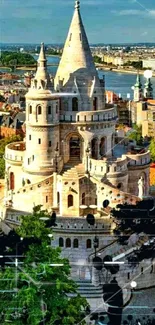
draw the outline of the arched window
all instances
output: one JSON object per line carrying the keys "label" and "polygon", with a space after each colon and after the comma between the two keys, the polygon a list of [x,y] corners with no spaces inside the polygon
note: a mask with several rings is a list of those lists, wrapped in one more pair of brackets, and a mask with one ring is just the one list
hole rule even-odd
{"label": "arched window", "polygon": [[82,193],[82,205],[85,205],[85,193]]}
{"label": "arched window", "polygon": [[10,174],[10,190],[14,190],[14,180],[15,182],[14,178],[14,174],[12,171]]}
{"label": "arched window", "polygon": [[75,96],[72,100],[72,111],[78,111],[78,100]]}
{"label": "arched window", "polygon": [[73,195],[68,195],[68,208],[72,206],[73,206]]}
{"label": "arched window", "polygon": [[38,111],[38,115],[41,115],[41,106],[40,105],[37,107]]}
{"label": "arched window", "polygon": [[71,246],[71,242],[70,238],[67,238],[66,241],[66,248],[70,248]]}
{"label": "arched window", "polygon": [[64,240],[61,236],[59,239],[59,247],[64,247]]}
{"label": "arched window", "polygon": [[76,248],[80,247],[79,246],[79,244],[78,239],[74,239],[73,243],[73,247]]}
{"label": "arched window", "polygon": [[98,98],[96,97],[94,97],[93,102],[93,110],[96,111],[98,107]]}
{"label": "arched window", "polygon": [[91,239],[87,239],[86,244],[86,248],[89,249],[92,247],[92,243]]}

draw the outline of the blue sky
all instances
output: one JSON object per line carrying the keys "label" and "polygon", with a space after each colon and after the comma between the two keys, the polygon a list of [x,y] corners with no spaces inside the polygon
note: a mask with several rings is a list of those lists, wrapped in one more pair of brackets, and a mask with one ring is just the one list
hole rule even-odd
{"label": "blue sky", "polygon": [[[97,43],[101,42],[105,43],[134,42],[155,42],[155,0],[81,0],[81,13],[88,37],[90,43]],[[73,12],[74,4],[74,0],[0,0],[0,38],[2,42],[17,43],[39,43],[43,41],[46,43],[63,43],[66,37]]]}

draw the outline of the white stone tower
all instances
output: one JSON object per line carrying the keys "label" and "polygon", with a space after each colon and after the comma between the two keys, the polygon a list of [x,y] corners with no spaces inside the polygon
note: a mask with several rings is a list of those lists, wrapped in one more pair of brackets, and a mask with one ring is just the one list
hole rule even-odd
{"label": "white stone tower", "polygon": [[66,98],[62,100],[61,111],[85,111],[100,110],[104,109],[105,103],[104,97],[105,95],[104,83],[104,79],[100,80],[98,76],[88,42],[86,34],[81,17],[80,10],[80,1],[75,1],[75,9],[74,13],[65,44],[62,56],[57,72],[55,80],[55,90],[70,93],[75,95],[70,96],[67,101]]}
{"label": "white stone tower", "polygon": [[141,81],[139,73],[138,72],[136,82],[133,88],[134,90],[134,100],[135,102],[139,102],[139,101],[143,100],[143,90]]}
{"label": "white stone tower", "polygon": [[[44,43],[42,43],[39,57],[38,62],[38,66],[35,78],[32,81],[31,86],[26,96],[26,151],[24,161],[24,171],[32,176],[28,178],[36,178],[36,175],[40,177],[44,176],[49,175],[55,170],[55,165],[54,160],[56,147],[59,149],[58,145],[59,141],[59,100],[52,92],[52,87],[49,75],[47,71],[47,61],[45,55]],[[35,175],[34,177],[31,175]]]}

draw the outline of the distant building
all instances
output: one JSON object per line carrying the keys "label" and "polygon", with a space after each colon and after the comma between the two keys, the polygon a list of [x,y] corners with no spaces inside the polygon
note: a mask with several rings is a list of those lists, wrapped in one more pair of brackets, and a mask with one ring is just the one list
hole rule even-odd
{"label": "distant building", "polygon": [[144,59],[142,60],[142,64],[143,68],[147,68],[145,69],[151,68],[154,72],[155,70],[155,58],[151,58],[149,59]]}

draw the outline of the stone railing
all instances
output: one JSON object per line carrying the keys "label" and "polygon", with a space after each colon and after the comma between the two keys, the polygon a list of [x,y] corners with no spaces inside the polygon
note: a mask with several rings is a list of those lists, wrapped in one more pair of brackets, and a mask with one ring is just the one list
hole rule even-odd
{"label": "stone railing", "polygon": [[120,158],[114,158],[116,159],[108,158],[103,158],[103,160],[96,160],[91,158],[89,159],[88,170],[89,171],[91,175],[104,176],[105,173],[115,173],[122,172],[127,170],[127,159],[125,155],[124,157]]}
{"label": "stone railing", "polygon": [[146,151],[142,153],[130,153],[130,152],[125,155],[121,156],[123,157],[125,156],[127,158],[128,162],[128,166],[139,166],[148,165],[150,162],[150,151]]}
{"label": "stone railing", "polygon": [[22,162],[24,157],[25,151],[26,149],[25,142],[16,142],[14,143],[8,144],[5,149],[5,153],[4,158],[7,160],[11,160],[17,162]]}
{"label": "stone railing", "polygon": [[13,194],[13,195],[25,193],[32,191],[34,191],[38,190],[43,187],[51,186],[53,184],[52,179],[53,181],[53,176],[50,176],[45,179],[33,184],[24,185],[23,187],[15,191],[14,189]]}
{"label": "stone railing", "polygon": [[97,111],[90,111],[72,112],[70,111],[66,112],[62,115],[60,115],[60,121],[63,122],[75,122],[85,124],[83,123],[90,122],[112,122],[116,120],[117,118],[117,108],[115,107],[109,109]]}

